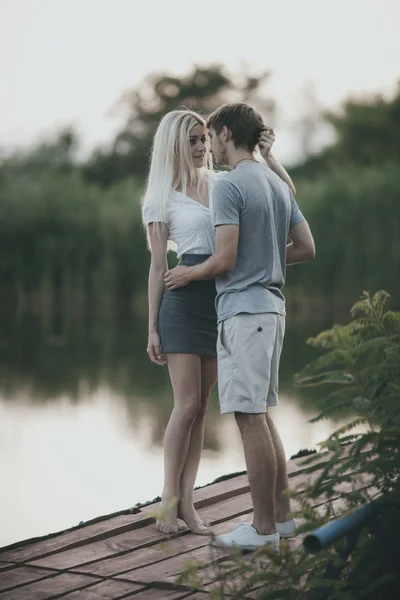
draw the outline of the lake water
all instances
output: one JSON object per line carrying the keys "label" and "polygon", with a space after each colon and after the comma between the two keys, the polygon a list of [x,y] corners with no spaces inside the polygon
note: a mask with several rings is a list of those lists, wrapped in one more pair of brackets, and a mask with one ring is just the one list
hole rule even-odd
{"label": "lake water", "polygon": [[[162,442],[172,403],[167,370],[151,364],[146,355],[146,321],[130,319],[97,319],[89,317],[79,323],[59,318],[1,319],[0,324],[0,460],[1,482],[0,513],[0,546],[67,528],[95,517],[128,508],[156,497],[161,490],[163,462]],[[339,425],[325,421],[313,425],[307,421],[317,413],[315,390],[299,390],[293,386],[293,375],[318,353],[304,343],[307,337],[329,326],[331,322],[305,322],[297,320],[288,323],[281,365],[280,406],[272,410],[288,457],[305,448],[313,448]],[[221,475],[245,469],[241,441],[233,416],[219,416],[217,394],[214,392],[208,416],[204,451],[196,485],[206,484]]]}

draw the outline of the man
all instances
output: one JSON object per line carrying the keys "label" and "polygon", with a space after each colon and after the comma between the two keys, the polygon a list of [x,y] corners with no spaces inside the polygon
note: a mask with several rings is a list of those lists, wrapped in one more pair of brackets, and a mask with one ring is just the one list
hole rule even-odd
{"label": "man", "polygon": [[229,165],[232,170],[215,183],[212,203],[216,232],[216,253],[203,263],[191,268],[177,267],[166,274],[165,280],[168,288],[173,289],[186,285],[191,281],[216,277],[218,321],[218,370],[221,413],[234,413],[242,438],[254,511],[253,522],[241,524],[231,533],[214,538],[213,543],[227,547],[235,546],[245,550],[255,550],[266,543],[278,550],[280,536],[289,537],[294,534],[295,521],[288,521],[289,500],[281,495],[288,486],[285,456],[281,440],[268,411],[269,406],[278,405],[278,370],[285,325],[285,301],[282,291],[285,280],[286,265],[311,260],[315,255],[314,242],[309,228],[288,186],[266,165],[255,161],[254,151],[261,130],[266,128],[260,115],[246,103],[224,105],[211,114],[207,122],[213,156],[218,164]]}

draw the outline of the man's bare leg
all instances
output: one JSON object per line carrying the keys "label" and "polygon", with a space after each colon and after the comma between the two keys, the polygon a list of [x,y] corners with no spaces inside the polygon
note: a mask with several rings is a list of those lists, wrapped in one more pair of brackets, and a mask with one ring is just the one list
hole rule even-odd
{"label": "man's bare leg", "polygon": [[254,509],[253,526],[259,535],[270,535],[276,533],[275,501],[277,472],[277,463],[272,436],[263,413],[259,414],[235,413],[235,417],[242,436],[247,470],[251,495]]}
{"label": "man's bare leg", "polygon": [[287,496],[282,496],[282,492],[288,489],[289,487],[287,472],[287,466],[284,448],[278,431],[267,409],[266,418],[266,422],[271,435],[276,457],[277,467],[275,502],[276,520],[279,524],[288,521],[288,515],[290,512],[290,500]]}

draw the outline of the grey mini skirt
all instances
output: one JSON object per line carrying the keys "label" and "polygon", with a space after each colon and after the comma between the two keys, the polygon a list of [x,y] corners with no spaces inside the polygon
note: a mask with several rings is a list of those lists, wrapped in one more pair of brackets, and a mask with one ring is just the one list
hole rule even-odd
{"label": "grey mini skirt", "polygon": [[[216,356],[217,326],[217,318],[215,306],[216,291],[215,286],[215,280],[193,281],[185,287],[175,290],[165,290],[160,306],[158,322],[158,329],[163,353],[175,353],[194,354],[202,356]],[[210,255],[185,254],[179,264],[183,266],[193,266],[205,261]]]}

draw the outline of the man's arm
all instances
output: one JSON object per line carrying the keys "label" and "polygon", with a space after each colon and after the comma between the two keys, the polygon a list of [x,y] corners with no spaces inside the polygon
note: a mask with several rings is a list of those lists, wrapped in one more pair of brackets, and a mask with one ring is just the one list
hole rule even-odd
{"label": "man's arm", "polygon": [[176,289],[182,287],[195,280],[212,279],[230,271],[235,267],[238,249],[240,215],[242,203],[241,193],[234,183],[223,178],[215,183],[213,194],[213,215],[216,228],[216,251],[207,261],[193,267],[183,267],[179,266],[172,270],[167,272],[165,276],[165,284],[168,289]]}
{"label": "man's arm", "polygon": [[313,260],[315,257],[315,246],[312,234],[307,222],[305,220],[291,227],[289,233],[289,237],[291,241],[286,247],[286,264],[289,265]]}
{"label": "man's arm", "polygon": [[213,279],[226,273],[232,271],[235,266],[237,258],[239,234],[239,226],[235,224],[224,224],[216,227],[216,252],[209,259],[198,265],[191,267],[178,266],[166,273],[165,278],[165,284],[168,289],[177,289],[185,286],[192,281],[198,280]]}

